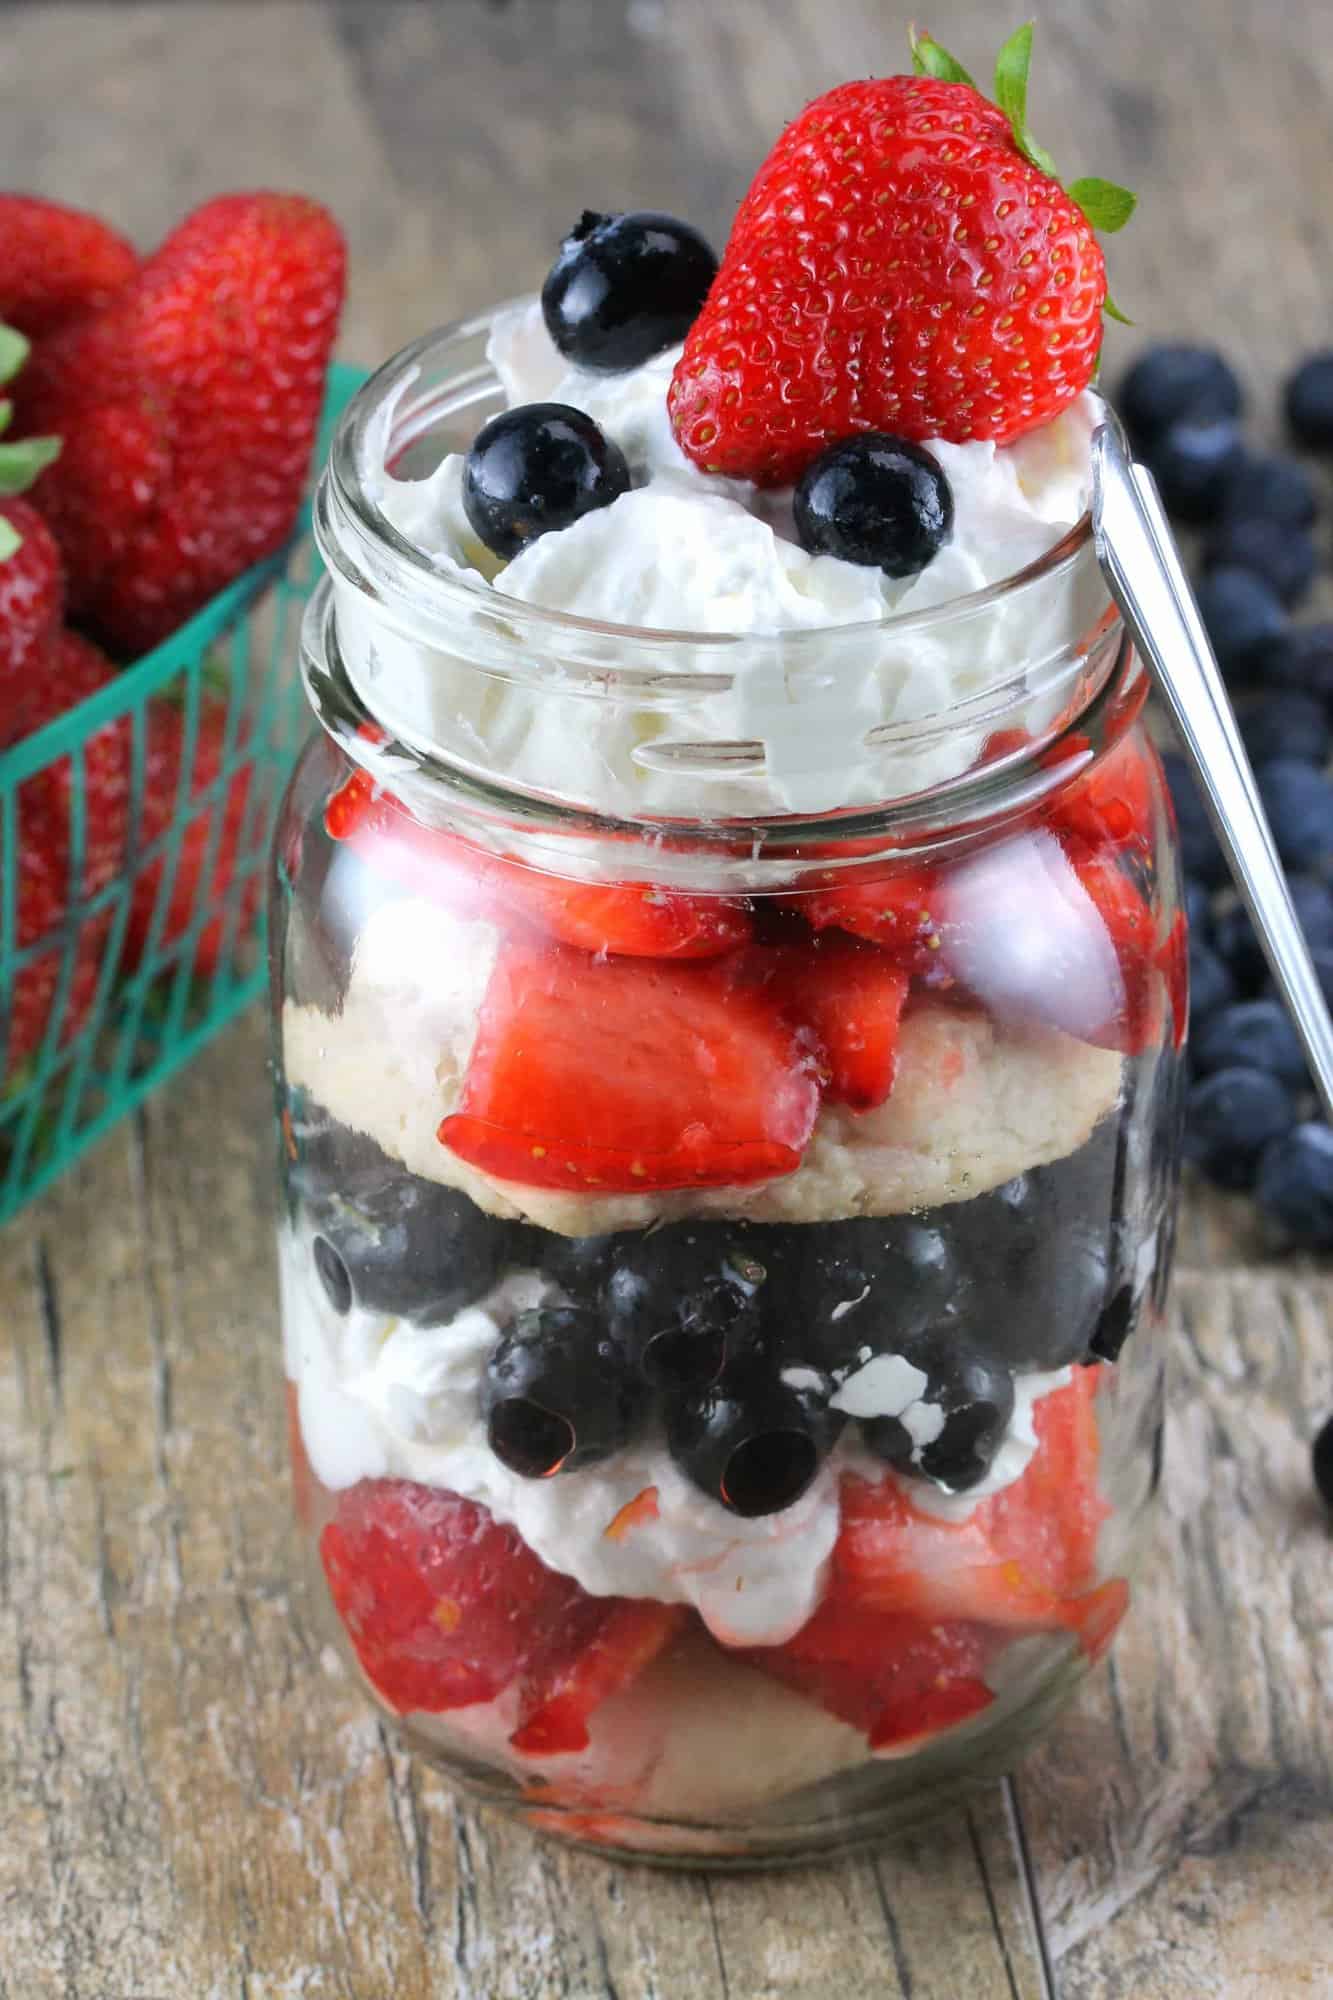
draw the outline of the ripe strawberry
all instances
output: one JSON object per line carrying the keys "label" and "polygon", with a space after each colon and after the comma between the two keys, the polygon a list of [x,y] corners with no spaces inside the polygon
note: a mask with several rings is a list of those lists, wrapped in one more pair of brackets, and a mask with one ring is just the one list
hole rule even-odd
{"label": "ripe strawberry", "polygon": [[102,309],[130,280],[139,266],[135,248],[119,233],[91,214],[31,195],[0,193],[0,320],[33,339],[47,337],[66,322]]}
{"label": "ripe strawberry", "polygon": [[902,970],[925,976],[936,969],[943,939],[936,910],[939,881],[934,869],[920,867],[864,876],[839,876],[826,888],[800,892],[784,900],[817,931],[834,928],[877,944]]}
{"label": "ripe strawberry", "polygon": [[[81,894],[93,897],[123,867],[128,845],[130,790],[131,726],[127,715],[106,722],[84,742],[78,767],[68,755],[38,771],[22,788],[20,812],[29,810],[29,800],[38,796],[62,866],[67,863],[74,830],[75,788],[83,799]],[[117,668],[96,646],[72,631],[62,631],[53,640],[44,678],[35,689],[30,715],[31,729],[40,729],[117,678]]]}
{"label": "ripe strawberry", "polygon": [[895,1074],[900,1018],[911,979],[887,954],[833,932],[817,942],[775,953],[769,988],[786,1015],[811,1034],[818,1049],[827,1099],[866,1111],[884,1102],[891,1092]]}
{"label": "ripe strawberry", "polygon": [[[171,883],[170,898],[157,935],[156,950],[162,956],[190,929],[203,909],[218,912],[200,931],[193,953],[194,974],[205,977],[216,969],[227,933],[228,904],[234,896],[233,879],[240,860],[253,772],[250,764],[241,761],[218,799],[194,807],[180,844]],[[181,806],[182,763],[187,749],[185,711],[173,702],[158,699],[149,709],[142,820],[138,845],[146,848],[166,833]],[[219,783],[224,760],[226,711],[220,702],[201,707],[190,775],[189,799],[196,802]],[[136,875],[125,939],[126,965],[137,966],[151,942],[160,882],[170,862],[170,849]],[[232,942],[240,937],[257,910],[262,893],[262,869],[254,869],[239,892],[241,906],[229,931]],[[210,870],[209,861],[218,814],[222,814]]]}
{"label": "ripe strawberry", "polygon": [[[63,1047],[86,1025],[97,993],[102,951],[111,919],[104,914],[81,921],[75,936],[67,923],[68,895],[65,822],[48,819],[41,796],[34,796],[20,813],[18,827],[18,872],[14,943],[18,952],[40,947],[15,973],[9,993],[0,992],[0,1073],[6,1082],[35,1053],[50,1028],[54,1009],[61,1008],[56,1043]],[[60,993],[68,959],[69,967],[63,1002]]]}
{"label": "ripe strawberry", "polygon": [[219,197],[187,218],[102,312],[67,326],[43,346],[26,372],[18,401],[23,430],[56,429],[69,440],[62,458],[39,480],[34,496],[56,532],[67,562],[71,611],[117,652],[133,655],[154,646],[240,571],[280,547],[293,525],[307,469],[343,293],[345,250],[337,226],[323,208],[300,196],[258,192]]}
{"label": "ripe strawberry", "polygon": [[505,942],[491,978],[458,1107],[438,1128],[442,1144],[481,1171],[530,1186],[634,1192],[697,1186],[742,1185],[790,1173],[798,1166],[816,1118],[820,1090],[811,1064],[770,997],[744,983],[733,960],[680,965],[630,959],[599,960],[567,947],[513,939]]}
{"label": "ripe strawberry", "polygon": [[35,726],[36,703],[61,626],[64,590],[60,552],[46,522],[29,501],[15,498],[0,501],[0,522],[7,523],[16,539],[7,555],[0,551],[0,744],[15,741]]}
{"label": "ripe strawberry", "polygon": [[1054,416],[1087,385],[1096,363],[1107,296],[1104,261],[1092,226],[1121,227],[1134,205],[1125,191],[1091,180],[1063,189],[1025,126],[1031,27],[1007,43],[996,68],[996,105],[984,99],[958,64],[928,38],[915,45],[918,75],[845,83],[815,100],[783,131],[741,205],[714,284],[685,344],[668,395],[673,431],[684,452],[702,469],[774,485],[794,482],[825,445],[871,428],[913,439],[1008,441]]}

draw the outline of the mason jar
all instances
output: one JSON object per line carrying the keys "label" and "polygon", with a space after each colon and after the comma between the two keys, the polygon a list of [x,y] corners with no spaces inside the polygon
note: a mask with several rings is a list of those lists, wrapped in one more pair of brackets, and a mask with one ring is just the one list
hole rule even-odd
{"label": "mason jar", "polygon": [[[315,1583],[347,1666],[411,1746],[475,1792],[547,1830],[614,1851],[737,1865],[818,1853],[904,1825],[1007,1764],[1113,1640],[1159,1467],[1163,1309],[1175,1199],[1186,942],[1169,804],[1141,715],[1146,685],[1099,578],[1087,521],[1005,583],[909,617],[768,636],[603,626],[472,587],[425,557],[385,507],[386,482],[425,474],[500,405],[482,320],[423,340],[371,378],[346,417],[316,503],[328,574],[304,619],[301,666],[319,727],[293,781],[276,845],[272,938],[281,1161],[283,1322],[297,1509]],[[966,659],[965,696],[940,713],[924,663]]]}

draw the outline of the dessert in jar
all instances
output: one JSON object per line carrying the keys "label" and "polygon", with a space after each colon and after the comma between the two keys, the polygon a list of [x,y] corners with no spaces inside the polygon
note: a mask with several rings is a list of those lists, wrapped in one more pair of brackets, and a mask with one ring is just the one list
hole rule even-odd
{"label": "dessert in jar", "polygon": [[834,90],[787,129],[743,206],[720,270],[694,230],[661,215],[585,215],[561,249],[540,297],[422,340],[375,375],[345,420],[316,508],[328,570],[303,632],[305,682],[321,726],[293,782],[276,848],[274,949],[284,1205],[280,1271],[297,1506],[318,1586],[348,1664],[417,1749],[542,1828],[660,1858],[762,1861],[880,1832],[1004,1764],[1109,1643],[1129,1601],[1129,1563],[1156,1476],[1162,1298],[1170,1252],[1185,954],[1167,802],[1140,716],[1145,688],[1097,572],[1085,517],[1104,266],[1089,222],[930,43],[919,75]]}

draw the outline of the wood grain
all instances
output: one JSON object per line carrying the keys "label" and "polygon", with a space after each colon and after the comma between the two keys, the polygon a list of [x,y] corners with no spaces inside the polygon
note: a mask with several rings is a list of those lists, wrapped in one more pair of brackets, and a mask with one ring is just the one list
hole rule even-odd
{"label": "wood grain", "polygon": [[[1184,1219],[1163,1519],[1134,1620],[1110,1660],[1018,1776],[939,1829],[833,1866],[747,1881],[659,1875],[562,1852],[469,1805],[392,1744],[312,1629],[286,1524],[263,1022],[251,1017],[6,1233],[0,1251],[0,2000],[557,2000],[785,1999],[1150,2000],[1333,1993],[1333,1626],[1327,1609],[1328,1531],[1309,1493],[1306,1440],[1333,1400],[1333,1279],[1311,1265],[1273,1263],[1245,1203],[1191,1198]],[[347,224],[355,269],[344,351],[371,359],[420,329],[535,282],[558,233],[585,204],[651,204],[688,213],[719,234],[774,124],[827,82],[898,64],[902,29],[878,0],[380,0],[25,5],[9,3],[0,40],[2,178],[107,209],[147,242],[188,203],[224,186],[271,180],[322,192]],[[1222,332],[1254,380],[1261,424],[1272,425],[1273,383],[1302,347],[1327,336],[1326,189],[1333,184],[1333,45],[1319,1],[1201,0],[1169,29],[1155,0],[1051,0],[1042,22],[1033,117],[1061,163],[1130,181],[1145,205],[1112,254],[1116,293],[1146,331]],[[931,9],[932,31],[975,64],[998,39],[993,8],[957,0]]]}

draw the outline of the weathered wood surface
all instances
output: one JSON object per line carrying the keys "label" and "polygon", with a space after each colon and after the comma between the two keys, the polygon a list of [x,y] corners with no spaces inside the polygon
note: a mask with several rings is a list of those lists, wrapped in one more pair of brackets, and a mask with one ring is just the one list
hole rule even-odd
{"label": "weathered wood surface", "polygon": [[[1267,1262],[1244,1204],[1191,1202],[1183,1233],[1164,1520],[1136,1616],[1112,1658],[1016,1780],[941,1829],[836,1866],[759,1880],[663,1877],[562,1853],[468,1805],[394,1749],[310,1630],[286,1525],[262,1022],[248,1019],[0,1241],[0,2000],[584,2000],[824,2000],[1170,1999],[1333,1993],[1333,1654],[1328,1535],[1308,1489],[1306,1437],[1333,1400],[1333,1282],[1325,1271]],[[0,179],[105,207],[148,241],[187,203],[221,186],[277,180],[321,192],[348,224],[355,265],[345,352],[372,359],[416,330],[534,281],[558,232],[584,203],[652,204],[689,213],[720,232],[767,132],[810,93],[841,76],[896,65],[902,26],[880,0],[460,0],[434,5],[349,0],[149,5],[11,4],[0,37]],[[1060,160],[1135,183],[1145,210],[1113,252],[1116,294],[1148,331],[1220,329],[1271,409],[1274,375],[1327,328],[1327,190],[1333,183],[1333,37],[1320,0],[1201,0],[1185,11],[1142,0],[1054,0],[1043,21],[1037,128]],[[933,8],[931,29],[980,63],[1004,25],[982,0]]]}

